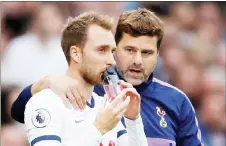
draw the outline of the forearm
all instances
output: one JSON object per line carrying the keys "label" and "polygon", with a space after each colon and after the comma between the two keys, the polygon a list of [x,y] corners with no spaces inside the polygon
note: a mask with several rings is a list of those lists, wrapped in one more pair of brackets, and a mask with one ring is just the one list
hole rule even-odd
{"label": "forearm", "polygon": [[126,128],[128,135],[128,145],[131,146],[148,146],[146,135],[145,136],[143,124],[141,117],[139,115],[138,119],[137,119],[133,121],[126,118],[125,119]]}
{"label": "forearm", "polygon": [[49,87],[49,77],[48,76],[34,83],[31,87],[31,94],[33,95],[39,92],[44,89],[45,89]]}
{"label": "forearm", "polygon": [[11,114],[12,118],[21,123],[24,123],[24,112],[27,101],[28,102],[32,95],[31,94],[31,87],[32,85],[27,86],[29,87],[24,88],[22,92],[19,95],[12,105],[11,112]]}

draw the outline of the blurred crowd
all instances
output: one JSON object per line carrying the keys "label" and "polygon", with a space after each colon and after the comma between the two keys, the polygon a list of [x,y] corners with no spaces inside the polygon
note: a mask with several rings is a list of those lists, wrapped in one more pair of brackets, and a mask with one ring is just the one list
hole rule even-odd
{"label": "blurred crowd", "polygon": [[114,17],[116,23],[119,16],[123,11],[135,9],[140,7],[149,9],[153,11],[163,20],[165,27],[165,32],[163,42],[161,47],[159,60],[154,72],[154,76],[177,87],[186,93],[189,97],[196,111],[201,129],[203,143],[207,146],[221,146],[225,145],[226,124],[226,95],[225,91],[226,49],[226,15],[224,2],[2,2],[0,6],[1,16],[1,44],[0,48],[1,66],[1,123],[2,127],[1,134],[1,146],[28,146],[25,129],[24,125],[18,123],[13,120],[10,115],[11,105],[20,92],[22,88],[33,83],[41,78],[51,74],[64,74],[67,68],[67,63],[60,45],[60,35],[61,29],[65,21],[68,16],[75,16],[83,12],[92,10],[104,13]]}

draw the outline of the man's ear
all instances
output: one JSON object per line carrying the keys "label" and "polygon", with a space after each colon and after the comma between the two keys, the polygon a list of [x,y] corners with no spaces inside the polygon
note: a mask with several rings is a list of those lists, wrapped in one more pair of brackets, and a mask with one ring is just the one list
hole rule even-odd
{"label": "man's ear", "polygon": [[79,63],[81,62],[82,53],[81,55],[82,52],[80,47],[75,46],[71,46],[70,49],[70,54],[72,61],[76,61],[74,62]]}

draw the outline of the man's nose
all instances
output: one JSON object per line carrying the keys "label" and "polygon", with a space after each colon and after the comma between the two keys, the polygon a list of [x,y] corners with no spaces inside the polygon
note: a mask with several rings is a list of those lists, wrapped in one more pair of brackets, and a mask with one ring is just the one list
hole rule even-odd
{"label": "man's nose", "polygon": [[116,65],[116,64],[113,54],[110,54],[107,60],[107,65],[109,66]]}
{"label": "man's nose", "polygon": [[142,65],[143,62],[142,57],[140,52],[138,52],[134,55],[133,62],[134,64],[138,65]]}

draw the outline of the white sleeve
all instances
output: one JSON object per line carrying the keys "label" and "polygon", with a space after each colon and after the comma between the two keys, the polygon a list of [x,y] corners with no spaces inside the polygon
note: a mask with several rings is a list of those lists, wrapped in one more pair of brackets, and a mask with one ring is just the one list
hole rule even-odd
{"label": "white sleeve", "polygon": [[25,112],[25,122],[27,130],[28,139],[30,144],[30,146],[56,146],[61,145],[61,138],[62,120],[60,108],[57,106],[57,102],[59,102],[59,100],[57,96],[49,89],[46,89],[36,94],[30,99],[26,105]]}
{"label": "white sleeve", "polygon": [[125,128],[125,126],[121,123],[123,122],[119,122],[119,127],[120,127],[117,133],[117,140],[118,146],[129,146],[128,136],[127,131]]}
{"label": "white sleeve", "polygon": [[124,117],[125,121],[126,128],[127,134],[124,135],[118,138],[118,140],[119,146],[148,146],[148,144],[146,136],[144,132],[144,129],[142,120],[140,116],[140,114],[138,118],[139,119],[133,120],[135,121],[131,120],[130,120]]}

